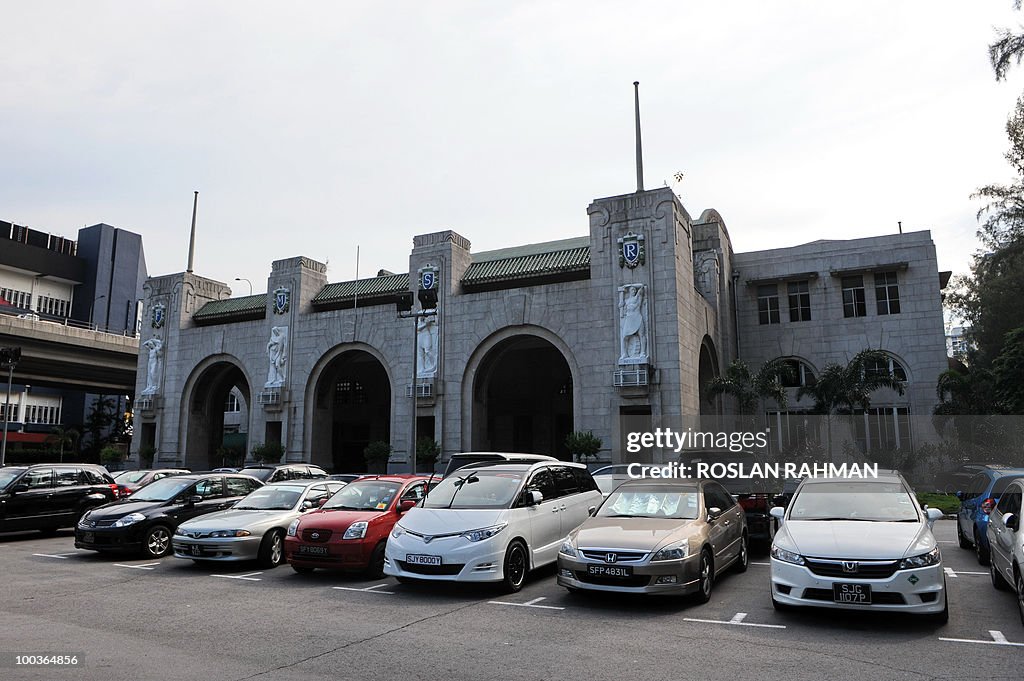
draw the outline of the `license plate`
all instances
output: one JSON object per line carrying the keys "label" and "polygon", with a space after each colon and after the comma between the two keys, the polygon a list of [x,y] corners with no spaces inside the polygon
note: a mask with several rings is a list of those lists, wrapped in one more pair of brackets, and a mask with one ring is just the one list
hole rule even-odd
{"label": "license plate", "polygon": [[411,564],[440,566],[442,562],[441,556],[416,554],[407,554],[406,558],[406,562]]}
{"label": "license plate", "polygon": [[329,550],[328,547],[322,546],[316,546],[300,545],[298,548],[298,554],[303,555],[328,555]]}
{"label": "license plate", "polygon": [[192,544],[189,548],[191,555],[196,556],[201,556],[203,552],[201,546]]}
{"label": "license plate", "polygon": [[588,574],[607,577],[622,578],[629,578],[633,576],[633,568],[629,566],[592,565],[587,565]]}
{"label": "license plate", "polygon": [[871,604],[871,588],[869,584],[849,583],[833,583],[833,590],[834,602],[848,604]]}
{"label": "license plate", "polygon": [[93,542],[95,539],[95,534],[92,532],[84,532],[82,536],[84,542]]}

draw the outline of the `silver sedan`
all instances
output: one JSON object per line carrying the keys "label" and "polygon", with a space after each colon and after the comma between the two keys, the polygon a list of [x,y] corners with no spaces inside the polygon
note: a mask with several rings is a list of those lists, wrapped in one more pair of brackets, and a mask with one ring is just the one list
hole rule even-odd
{"label": "silver sedan", "polygon": [[332,495],[344,486],[343,482],[320,480],[290,480],[263,486],[240,500],[233,508],[208,514],[179,525],[172,540],[174,556],[198,561],[234,561],[257,560],[262,567],[275,567],[284,561],[283,540],[288,525],[306,512],[318,508]]}

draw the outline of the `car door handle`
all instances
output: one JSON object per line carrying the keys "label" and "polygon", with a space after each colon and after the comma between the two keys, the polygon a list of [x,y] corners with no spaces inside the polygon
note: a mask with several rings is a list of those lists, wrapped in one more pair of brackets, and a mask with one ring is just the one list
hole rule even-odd
{"label": "car door handle", "polygon": [[724,520],[723,523],[724,526],[726,526],[730,525],[731,521],[729,520]]}
{"label": "car door handle", "polygon": [[557,507],[553,507],[552,510],[553,513],[557,513],[560,509]]}

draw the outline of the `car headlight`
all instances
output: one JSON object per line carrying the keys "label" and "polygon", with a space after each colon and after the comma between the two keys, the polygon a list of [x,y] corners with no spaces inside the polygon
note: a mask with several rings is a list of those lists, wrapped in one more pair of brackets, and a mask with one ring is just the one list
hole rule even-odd
{"label": "car headlight", "polygon": [[651,559],[651,561],[657,561],[680,560],[688,557],[688,542],[682,542],[682,543],[665,547],[657,551]]}
{"label": "car headlight", "polygon": [[79,520],[77,524],[82,527],[89,518],[91,514],[91,511],[88,511],[82,515]]}
{"label": "car headlight", "polygon": [[926,567],[939,564],[940,562],[940,552],[938,546],[926,553],[901,559],[898,569],[902,570]]}
{"label": "car headlight", "polygon": [[343,540],[356,539],[360,539],[365,537],[368,525],[367,521],[358,521],[351,524],[346,530],[342,538]]}
{"label": "car headlight", "polygon": [[297,530],[299,523],[299,519],[294,519],[290,524],[287,529],[287,536],[296,536]]}
{"label": "car headlight", "polygon": [[120,518],[112,524],[115,527],[125,527],[146,519],[142,513],[131,513]]}
{"label": "car headlight", "polygon": [[804,565],[805,563],[803,556],[794,552],[784,549],[776,545],[772,545],[770,553],[771,557],[783,562],[799,565]]}
{"label": "car headlight", "polygon": [[179,526],[174,530],[174,535],[179,536],[186,536],[187,532],[180,526]]}
{"label": "car headlight", "polygon": [[212,538],[241,537],[250,536],[251,532],[247,530],[215,530],[208,535]]}
{"label": "car headlight", "polygon": [[560,554],[575,558],[578,557],[577,551],[570,540],[567,538],[563,543],[561,547],[559,552]]}
{"label": "car headlight", "polygon": [[467,539],[471,542],[478,542],[493,537],[502,531],[507,526],[507,522],[492,526],[468,531],[461,534],[461,536]]}
{"label": "car headlight", "polygon": [[391,533],[391,537],[396,539],[400,537],[405,533],[405,530],[401,525],[395,524]]}

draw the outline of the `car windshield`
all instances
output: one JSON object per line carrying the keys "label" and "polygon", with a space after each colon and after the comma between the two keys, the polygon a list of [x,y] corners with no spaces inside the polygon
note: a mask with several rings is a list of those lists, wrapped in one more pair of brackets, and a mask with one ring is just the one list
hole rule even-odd
{"label": "car windshield", "polygon": [[291,510],[296,506],[305,488],[296,486],[279,486],[274,485],[263,487],[254,491],[239,501],[233,508],[237,510]]}
{"label": "car windshield", "polygon": [[130,483],[136,483],[142,480],[150,471],[127,471],[119,474],[113,479],[121,484]]}
{"label": "car windshield", "polygon": [[5,468],[0,470],[0,489],[3,489],[26,470],[25,468]]}
{"label": "car windshield", "polygon": [[274,471],[274,468],[245,468],[238,472],[242,475],[248,475],[256,478],[265,483],[271,476]]}
{"label": "car windshield", "polygon": [[424,508],[490,509],[510,507],[523,480],[523,474],[515,471],[487,470],[472,470],[460,469],[440,482],[429,494],[423,504]]}
{"label": "car windshield", "polygon": [[790,519],[807,521],[836,520],[889,522],[920,522],[916,501],[902,484],[894,482],[838,481],[834,482],[817,482],[806,485],[798,491],[790,505]]}
{"label": "car windshield", "polygon": [[698,518],[698,493],[695,487],[666,489],[662,488],[629,486],[624,489],[620,488],[612,493],[597,512],[597,517],[630,517],[653,518],[693,519]]}
{"label": "car windshield", "polygon": [[400,489],[400,485],[394,482],[374,480],[352,482],[332,496],[322,508],[326,510],[375,511],[384,511],[388,508]]}
{"label": "car windshield", "polygon": [[158,481],[148,484],[130,497],[130,501],[167,501],[174,498],[194,483],[194,480],[177,478],[165,478]]}

